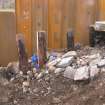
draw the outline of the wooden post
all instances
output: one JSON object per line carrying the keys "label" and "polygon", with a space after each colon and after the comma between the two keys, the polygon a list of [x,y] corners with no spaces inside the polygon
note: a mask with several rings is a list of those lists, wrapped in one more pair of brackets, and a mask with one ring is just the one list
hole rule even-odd
{"label": "wooden post", "polygon": [[26,51],[25,45],[24,38],[22,34],[17,34],[16,37],[17,44],[18,48],[19,58],[19,68],[22,72],[23,71],[24,74],[26,74],[29,68],[28,65],[28,57]]}
{"label": "wooden post", "polygon": [[73,31],[72,30],[68,32],[67,33],[67,49],[69,50],[73,50],[74,48],[74,40]]}
{"label": "wooden post", "polygon": [[46,41],[46,32],[42,31],[38,32],[37,33],[37,51],[38,59],[38,63],[40,67],[44,67],[43,66],[46,62],[47,57],[46,53],[47,49],[46,46],[47,48]]}

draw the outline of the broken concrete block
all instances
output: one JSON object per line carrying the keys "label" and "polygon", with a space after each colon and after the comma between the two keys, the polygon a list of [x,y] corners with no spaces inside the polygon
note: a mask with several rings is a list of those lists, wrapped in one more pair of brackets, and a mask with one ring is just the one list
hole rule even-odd
{"label": "broken concrete block", "polygon": [[69,57],[67,58],[63,58],[56,66],[60,68],[64,68],[68,66],[71,66],[69,65],[73,62],[74,58],[73,57]]}
{"label": "broken concrete block", "polygon": [[105,59],[103,59],[99,62],[98,63],[98,67],[100,68],[105,67]]}
{"label": "broken concrete block", "polygon": [[61,61],[61,58],[58,58],[50,62],[48,62],[46,66],[48,67],[53,66],[54,66],[59,62]]}
{"label": "broken concrete block", "polygon": [[77,59],[77,64],[81,66],[83,66],[87,65],[88,61],[87,61],[83,59]]}
{"label": "broken concrete block", "polygon": [[92,60],[89,62],[89,66],[93,66],[98,64],[99,63],[101,59],[99,58],[97,59]]}
{"label": "broken concrete block", "polygon": [[89,54],[88,59],[93,60],[98,58],[102,58],[101,57],[99,53],[91,55],[90,56]]}
{"label": "broken concrete block", "polygon": [[58,74],[64,71],[64,69],[62,68],[57,68],[54,73],[57,74]]}
{"label": "broken concrete block", "polygon": [[73,68],[69,66],[69,68],[68,66],[64,72],[64,76],[65,78],[74,79],[74,74],[75,76],[76,69]]}
{"label": "broken concrete block", "polygon": [[62,56],[62,58],[71,57],[76,57],[77,56],[77,52],[75,51],[70,51],[68,52]]}
{"label": "broken concrete block", "polygon": [[89,79],[89,67],[85,66],[78,68],[76,72],[75,73],[74,80],[76,81],[81,80],[85,80]]}
{"label": "broken concrete block", "polygon": [[92,66],[89,68],[90,70],[89,69],[90,73],[90,78],[92,78],[98,75],[100,71],[100,69],[96,66],[98,65],[93,65],[95,66]]}

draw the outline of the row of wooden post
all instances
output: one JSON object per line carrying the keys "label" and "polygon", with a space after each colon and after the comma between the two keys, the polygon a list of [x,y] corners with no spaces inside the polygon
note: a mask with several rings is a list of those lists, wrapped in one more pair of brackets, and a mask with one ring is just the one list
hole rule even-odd
{"label": "row of wooden post", "polygon": [[[27,51],[26,51],[24,38],[22,34],[17,34],[16,39],[18,47],[19,59],[19,66],[20,70],[22,70],[25,75],[29,69],[30,70],[31,69],[29,64],[28,61]],[[47,36],[45,31],[39,31],[41,32],[37,32],[37,49],[38,63],[39,67],[44,67],[42,66],[46,63],[47,57],[47,53],[46,55],[47,51],[47,43],[45,42],[47,42],[46,38]],[[67,35],[67,48],[68,50],[73,49],[74,45],[73,33],[72,32],[68,32]]]}
{"label": "row of wooden post", "polygon": [[[19,66],[20,70],[22,70],[25,75],[29,69],[30,70],[31,69],[29,64],[28,61],[27,51],[26,50],[24,38],[22,34],[17,34],[16,37],[17,44],[18,48],[19,60]],[[37,49],[38,63],[39,67],[42,67],[46,62],[47,56],[46,58],[47,54],[46,56],[47,49],[46,38],[46,32],[42,31],[38,32],[37,33]]]}

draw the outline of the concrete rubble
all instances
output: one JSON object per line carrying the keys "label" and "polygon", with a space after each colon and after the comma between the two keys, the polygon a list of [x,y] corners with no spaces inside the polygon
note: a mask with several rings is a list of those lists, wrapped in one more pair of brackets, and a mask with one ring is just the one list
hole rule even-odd
{"label": "concrete rubble", "polygon": [[[38,103],[44,100],[43,99],[40,101],[36,99],[46,97],[47,100],[48,98],[49,105],[52,104],[61,104],[63,105],[63,101],[61,100],[66,100],[66,97],[68,100],[68,97],[72,98],[78,93],[79,93],[80,89],[81,89],[81,94],[83,90],[84,92],[85,87],[86,87],[87,90],[87,85],[84,87],[82,88],[83,84],[80,88],[78,85],[76,85],[76,81],[77,82],[81,83],[89,80],[90,82],[88,86],[89,89],[93,91],[97,90],[99,88],[103,85],[101,82],[105,83],[105,79],[103,77],[98,83],[100,84],[99,87],[97,83],[97,82],[91,80],[95,80],[94,79],[105,73],[105,56],[103,53],[103,51],[88,47],[83,49],[75,51],[70,51],[66,53],[56,53],[56,57],[54,54],[54,57],[50,57],[50,59],[45,66],[45,67],[40,70],[38,70],[34,67],[32,65],[32,69],[27,71],[27,73],[25,76],[24,74],[19,68],[18,62],[13,63],[9,63],[7,67],[0,67],[0,86],[6,86],[6,88],[9,84],[8,92],[10,88],[12,91],[14,88],[14,92],[12,96],[5,94],[5,97],[1,97],[0,100],[2,100],[2,102],[8,102],[11,98],[13,102],[12,104],[17,104],[22,102],[22,101],[19,97],[19,96],[26,97],[27,100],[25,101],[29,102],[31,100],[37,101]],[[85,100],[89,100],[84,95],[83,99]],[[92,87],[93,83],[97,85],[94,87]],[[44,104],[43,103],[40,105],[48,105],[48,103]],[[70,97],[70,94],[74,94],[74,96],[72,97],[73,96]],[[18,96],[16,97],[12,97],[16,95]],[[100,97],[103,97],[104,95],[103,96],[101,95]],[[103,92],[102,92],[103,94],[105,93]],[[79,97],[80,96],[76,97],[79,98]],[[1,93],[2,95],[2,90]],[[65,92],[66,90],[66,94]],[[35,100],[34,98],[35,96]]]}
{"label": "concrete rubble", "polygon": [[68,58],[63,58],[56,66],[60,68],[64,68],[70,65],[73,61],[73,57],[66,57]]}
{"label": "concrete rubble", "polygon": [[76,51],[70,51],[65,54],[61,56],[63,57],[61,58],[72,57],[76,57],[77,55]]}
{"label": "concrete rubble", "polygon": [[85,80],[89,79],[89,67],[88,66],[84,66],[79,68],[76,70],[76,71],[74,75],[74,79],[75,81],[80,80]]}
{"label": "concrete rubble", "polygon": [[73,67],[68,66],[64,72],[64,77],[68,78],[73,80],[74,78],[74,74],[75,76],[76,69],[72,68]]}
{"label": "concrete rubble", "polygon": [[[42,78],[50,73],[54,73],[56,75],[62,74],[61,75],[65,77],[63,78],[68,78],[75,81],[82,80],[87,80],[93,78],[98,75],[101,71],[101,70],[104,71],[105,63],[105,58],[101,55],[100,51],[97,51],[96,49],[85,47],[87,48],[84,48],[87,52],[81,51],[83,50],[77,51],[70,51],[66,53],[55,53],[53,58],[52,54],[50,58],[50,53],[49,56],[49,60],[46,65],[46,70],[42,70],[41,72],[37,72],[36,68],[32,68],[32,70],[27,71],[27,75],[26,77],[28,80],[34,78],[38,80]],[[6,66],[8,67],[0,67],[0,71],[3,78],[5,78],[9,81],[10,80],[12,80],[19,76],[22,77],[23,76],[23,72],[19,70],[19,63],[17,62],[15,63],[10,63]],[[88,48],[90,51],[91,49],[91,53],[88,52]],[[25,89],[24,85],[23,86]],[[23,90],[25,90],[24,88]],[[3,75],[4,74],[6,75]]]}
{"label": "concrete rubble", "polygon": [[[55,75],[57,72],[62,72],[62,68],[61,70],[62,67],[64,72],[63,76],[67,78],[71,79],[75,81],[82,80],[87,80],[95,77],[101,72],[101,68],[102,70],[104,66],[105,68],[105,59],[101,59],[103,58],[101,54],[100,55],[100,51],[96,51],[97,52],[95,53],[93,53],[94,52],[93,50],[95,49],[92,49],[92,51],[93,52],[89,54],[85,54],[82,56],[78,55],[78,50],[77,52],[75,51],[70,51],[62,55],[63,56],[56,59],[53,61],[51,62],[57,61],[57,59],[60,59],[59,62],[57,62],[54,66],[53,64],[48,66],[49,70],[52,70],[52,68],[55,68],[55,73],[54,71]],[[49,63],[51,64],[50,61]]]}

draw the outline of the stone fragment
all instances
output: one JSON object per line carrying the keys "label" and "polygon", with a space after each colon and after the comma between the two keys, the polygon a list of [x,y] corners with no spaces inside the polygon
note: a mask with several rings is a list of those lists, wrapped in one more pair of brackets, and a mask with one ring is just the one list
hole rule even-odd
{"label": "stone fragment", "polygon": [[68,58],[63,58],[56,66],[60,68],[64,68],[68,66],[70,66],[70,63],[71,65],[74,59],[73,57],[66,57]]}
{"label": "stone fragment", "polygon": [[68,66],[64,72],[64,76],[65,78],[74,79],[74,74],[75,76],[76,69],[73,68],[69,66],[69,68]]}
{"label": "stone fragment", "polygon": [[77,55],[76,51],[70,51],[68,52],[62,56],[62,58],[71,57],[76,57]]}
{"label": "stone fragment", "polygon": [[61,58],[58,58],[52,61],[47,63],[47,67],[54,66],[59,62],[61,61]]}
{"label": "stone fragment", "polygon": [[24,81],[23,84],[23,86],[29,87],[29,82],[28,81]]}
{"label": "stone fragment", "polygon": [[98,67],[100,68],[105,67],[105,59],[103,59],[99,62],[98,63]]}
{"label": "stone fragment", "polygon": [[19,73],[22,77],[23,73],[21,70]]}
{"label": "stone fragment", "polygon": [[56,69],[56,67],[52,66],[50,66],[49,69],[49,71],[55,71]]}
{"label": "stone fragment", "polygon": [[57,68],[54,73],[57,74],[58,74],[64,71],[64,69],[62,68]]}
{"label": "stone fragment", "polygon": [[79,59],[78,57],[77,62],[77,64],[81,66],[83,66],[87,65],[88,61],[87,61],[83,59]]}
{"label": "stone fragment", "polygon": [[89,67],[85,66],[78,68],[76,72],[75,73],[74,80],[76,81],[81,80],[85,80],[89,79]]}
{"label": "stone fragment", "polygon": [[6,72],[8,76],[8,79],[10,79],[16,76],[19,72],[19,64],[15,62],[11,63],[10,62],[7,66]]}
{"label": "stone fragment", "polygon": [[33,77],[33,72],[31,71],[27,71],[27,75],[31,78]]}
{"label": "stone fragment", "polygon": [[100,70],[97,66],[98,65],[93,65],[95,66],[91,66],[90,69],[90,78],[93,78],[99,74]]}
{"label": "stone fragment", "polygon": [[89,54],[88,59],[93,60],[101,57],[99,53],[91,55],[90,56]]}
{"label": "stone fragment", "polygon": [[42,72],[38,74],[36,78],[37,79],[41,79],[44,75],[44,73]]}
{"label": "stone fragment", "polygon": [[39,93],[37,92],[41,91],[37,88],[33,89],[34,94],[35,93]]}
{"label": "stone fragment", "polygon": [[24,81],[22,86],[23,90],[23,93],[25,93],[29,91],[29,89],[30,83],[28,81]]}
{"label": "stone fragment", "polygon": [[14,105],[18,104],[18,102],[19,101],[15,100],[13,101]]}
{"label": "stone fragment", "polygon": [[91,60],[89,63],[89,67],[90,66],[98,65],[98,64],[100,61],[100,59],[93,59],[95,60]]}

